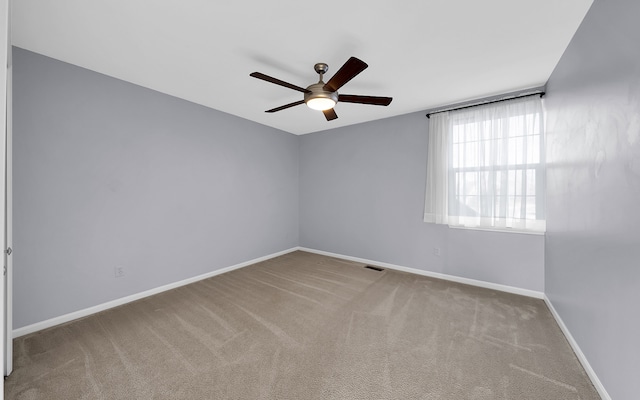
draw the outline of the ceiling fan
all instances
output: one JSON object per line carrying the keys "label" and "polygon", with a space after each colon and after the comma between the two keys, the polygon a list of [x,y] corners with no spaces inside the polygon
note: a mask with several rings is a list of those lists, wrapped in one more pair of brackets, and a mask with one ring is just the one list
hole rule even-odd
{"label": "ceiling fan", "polygon": [[323,83],[323,76],[328,70],[328,65],[324,63],[319,63],[315,64],[314,69],[319,75],[319,82],[303,88],[258,72],[252,72],[249,76],[279,85],[304,93],[304,99],[265,111],[271,113],[283,110],[288,108],[306,103],[309,108],[322,111],[328,122],[338,118],[336,113],[333,108],[337,102],[342,102],[386,106],[392,102],[392,97],[364,96],[358,95],[338,94],[339,89],[369,66],[366,63],[355,57],[351,57],[334,75],[327,83]]}

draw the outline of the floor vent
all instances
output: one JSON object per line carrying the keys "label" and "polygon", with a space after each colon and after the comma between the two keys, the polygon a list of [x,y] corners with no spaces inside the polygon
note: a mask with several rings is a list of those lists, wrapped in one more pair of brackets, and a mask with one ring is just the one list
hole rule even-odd
{"label": "floor vent", "polygon": [[368,265],[367,265],[363,268],[371,269],[377,271],[382,271],[385,269],[381,268]]}

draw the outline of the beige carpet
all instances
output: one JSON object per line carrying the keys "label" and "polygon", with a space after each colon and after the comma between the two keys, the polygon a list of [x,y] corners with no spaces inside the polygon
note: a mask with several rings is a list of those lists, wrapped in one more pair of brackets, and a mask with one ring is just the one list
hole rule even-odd
{"label": "beige carpet", "polygon": [[543,301],[389,270],[378,272],[355,263],[302,252],[295,252],[57,327],[15,339],[15,370],[6,382],[6,399],[433,399],[600,399]]}

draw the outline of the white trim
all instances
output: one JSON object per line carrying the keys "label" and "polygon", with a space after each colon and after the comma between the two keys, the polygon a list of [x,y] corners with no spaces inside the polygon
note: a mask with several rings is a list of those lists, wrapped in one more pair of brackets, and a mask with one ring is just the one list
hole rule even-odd
{"label": "white trim", "polygon": [[87,316],[119,306],[147,297],[212,277],[264,261],[299,250],[299,246],[254,259],[231,266],[219,269],[208,273],[165,285],[101,304],[36,323],[13,330],[13,339],[22,336]]}
{"label": "white trim", "polygon": [[589,363],[583,352],[558,313],[553,306],[551,301],[545,293],[544,300],[554,318],[567,339],[575,354],[600,396],[604,400],[611,400],[611,399],[604,386]]}
{"label": "white trim", "polygon": [[544,299],[544,293],[537,291],[478,280],[450,275],[436,272],[428,271],[371,260],[323,251],[308,248],[300,247],[299,250],[322,255],[368,264],[372,264],[387,268],[434,278],[446,280],[489,289],[504,292],[540,299]]}
{"label": "white trim", "polygon": [[[5,167],[5,249],[13,247],[13,162],[13,133],[12,129],[13,123],[13,106],[12,102],[13,94],[13,77],[12,54],[11,48],[9,45],[7,69],[6,136]],[[13,341],[8,339],[12,338],[13,322],[13,256],[5,255],[5,265],[6,269],[5,278],[5,312],[4,319],[5,323],[4,330],[5,340],[3,372],[5,376],[9,376],[13,370]],[[9,17],[9,43],[11,43],[11,20]],[[11,15],[11,4],[9,4],[8,14]]]}
{"label": "white trim", "polygon": [[[6,244],[6,208],[7,190],[6,186],[7,138],[7,123],[10,122],[9,115],[11,99],[7,90],[10,83],[9,68],[11,60],[9,56],[11,49],[10,42],[11,38],[10,31],[10,13],[9,0],[0,0],[0,7],[0,188],[0,241],[2,248],[2,269],[6,269],[7,263]],[[7,301],[7,283],[10,288],[9,277],[3,272],[0,277],[0,360],[2,364],[3,375],[8,375],[9,371],[5,371],[8,354],[6,349],[11,347],[10,333],[7,329],[7,308],[11,303]],[[4,399],[4,379],[0,378],[0,400]]]}

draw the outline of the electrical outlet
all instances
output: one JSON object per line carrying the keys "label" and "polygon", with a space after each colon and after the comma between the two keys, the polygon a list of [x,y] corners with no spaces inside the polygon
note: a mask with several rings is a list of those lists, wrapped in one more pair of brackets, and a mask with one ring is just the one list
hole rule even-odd
{"label": "electrical outlet", "polygon": [[438,257],[442,256],[441,255],[441,249],[438,247],[434,247],[433,250],[433,254]]}
{"label": "electrical outlet", "polygon": [[116,266],[114,269],[114,275],[116,278],[123,277],[125,274],[125,270],[123,266]]}

